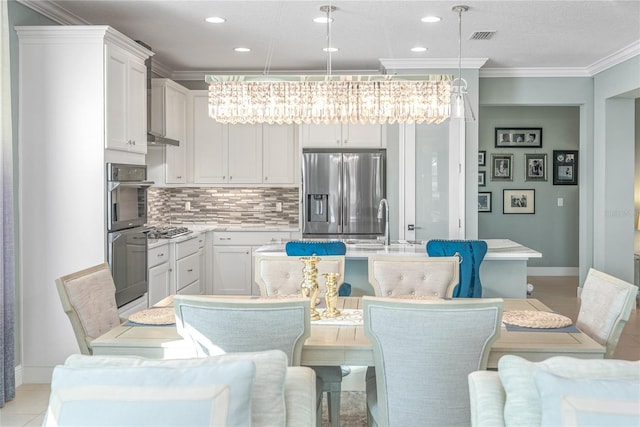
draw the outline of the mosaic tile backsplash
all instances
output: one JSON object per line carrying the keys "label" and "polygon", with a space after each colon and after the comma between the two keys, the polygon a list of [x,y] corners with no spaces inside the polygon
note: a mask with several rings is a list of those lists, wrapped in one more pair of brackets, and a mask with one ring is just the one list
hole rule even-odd
{"label": "mosaic tile backsplash", "polygon": [[[288,188],[198,187],[181,187],[179,188],[150,188],[148,194],[148,210],[149,224],[154,225],[164,224],[199,223],[214,223],[227,225],[258,226],[263,225],[268,226],[299,227],[299,188]],[[282,203],[282,212],[276,212],[276,203]],[[186,202],[190,202],[190,210],[185,209]]]}

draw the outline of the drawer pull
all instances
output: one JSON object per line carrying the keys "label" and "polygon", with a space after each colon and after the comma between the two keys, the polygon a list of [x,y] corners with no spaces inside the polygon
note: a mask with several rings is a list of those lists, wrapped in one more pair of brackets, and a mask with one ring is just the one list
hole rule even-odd
{"label": "drawer pull", "polygon": [[164,253],[160,253],[156,256],[159,257],[164,257],[165,254]]}
{"label": "drawer pull", "polygon": [[194,269],[188,269],[187,272],[189,272],[189,273],[194,271],[192,270]]}
{"label": "drawer pull", "polygon": [[224,240],[227,241],[232,239],[229,237],[221,237],[220,240]]}

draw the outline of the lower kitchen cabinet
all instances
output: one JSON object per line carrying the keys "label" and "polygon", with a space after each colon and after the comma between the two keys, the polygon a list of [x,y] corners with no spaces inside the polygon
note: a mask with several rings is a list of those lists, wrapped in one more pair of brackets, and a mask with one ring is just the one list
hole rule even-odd
{"label": "lower kitchen cabinet", "polygon": [[285,231],[215,231],[211,242],[213,257],[213,294],[228,295],[259,295],[259,289],[255,283],[253,271],[254,266],[253,251],[262,245],[279,243],[291,239],[291,232]]}
{"label": "lower kitchen cabinet", "polygon": [[148,294],[149,308],[171,294],[171,270],[169,262],[166,262],[159,265],[152,267],[148,270],[148,283],[149,289]]}
{"label": "lower kitchen cabinet", "polygon": [[214,276],[213,287],[214,294],[229,295],[251,295],[252,291],[252,250],[250,246],[213,246],[214,259],[213,272]]}
{"label": "lower kitchen cabinet", "polygon": [[160,245],[156,245],[148,250],[148,306],[150,307],[171,294],[171,284],[172,280],[171,276],[172,268],[171,270],[169,247],[168,241]]}

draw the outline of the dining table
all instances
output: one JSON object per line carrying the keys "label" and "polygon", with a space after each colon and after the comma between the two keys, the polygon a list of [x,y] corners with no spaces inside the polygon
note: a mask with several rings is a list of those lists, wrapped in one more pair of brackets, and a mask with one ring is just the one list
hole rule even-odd
{"label": "dining table", "polygon": [[[302,349],[301,366],[374,366],[373,350],[370,340],[365,336],[362,321],[362,299],[358,297],[339,297],[338,307],[345,315],[340,317],[311,322],[311,332]],[[518,328],[514,329],[503,323],[501,329],[499,338],[493,343],[487,364],[488,369],[497,369],[499,360],[502,356],[510,354],[519,356],[531,361],[541,361],[553,356],[568,356],[586,359],[604,359],[605,348],[575,327],[555,329]],[[179,335],[175,324],[157,325],[146,325],[130,322],[126,322],[95,339],[90,344],[94,355],[133,355],[151,358],[187,358],[196,356],[195,345]],[[524,298],[522,299],[504,299],[504,312],[525,310],[552,312],[552,310],[537,299]],[[155,307],[172,306],[172,297],[168,297]]]}

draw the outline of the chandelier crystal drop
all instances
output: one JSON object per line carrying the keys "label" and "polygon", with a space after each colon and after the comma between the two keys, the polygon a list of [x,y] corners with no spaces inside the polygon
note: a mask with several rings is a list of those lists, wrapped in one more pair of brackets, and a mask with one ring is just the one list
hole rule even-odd
{"label": "chandelier crystal drop", "polygon": [[205,79],[209,84],[209,115],[218,122],[231,124],[254,123],[282,124],[323,123],[440,123],[450,117],[452,76],[447,75],[426,75],[422,76],[400,75],[388,75],[266,76],[229,76],[207,75]]}

